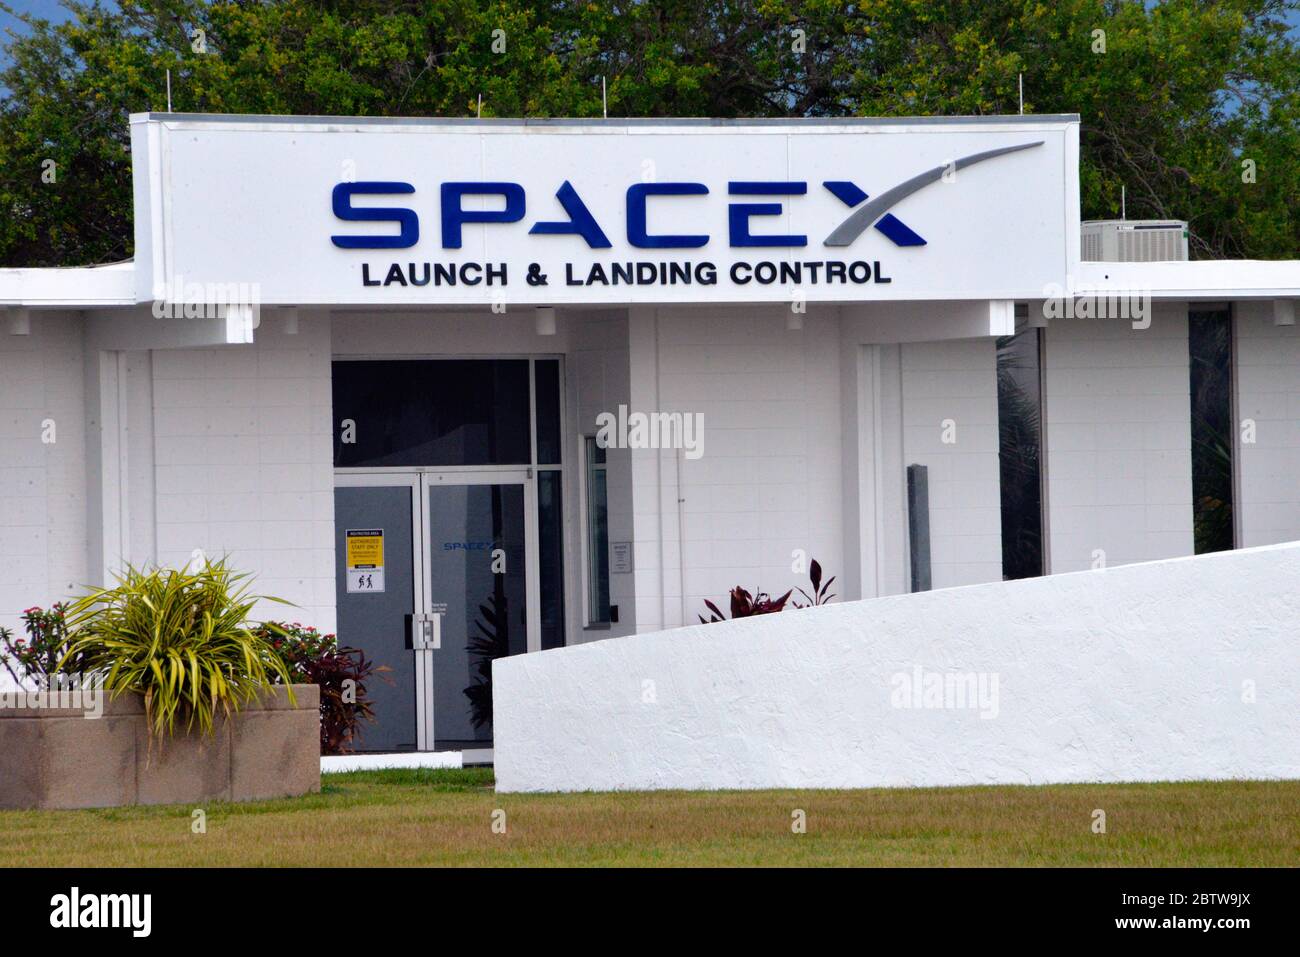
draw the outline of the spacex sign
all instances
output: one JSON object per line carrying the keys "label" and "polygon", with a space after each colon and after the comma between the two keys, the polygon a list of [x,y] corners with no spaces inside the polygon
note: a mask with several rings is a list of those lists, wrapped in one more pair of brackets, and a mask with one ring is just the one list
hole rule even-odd
{"label": "spacex sign", "polygon": [[[824,240],[825,246],[849,246],[868,226],[874,226],[897,246],[918,246],[927,242],[888,211],[895,203],[961,169],[1003,155],[1044,145],[1042,140],[972,154],[914,176],[867,203],[870,196],[850,180],[826,181],[821,185],[855,211]],[[517,223],[525,217],[526,191],[522,184],[511,182],[441,183],[441,232],[443,249],[461,249],[463,226],[473,223]],[[413,184],[398,182],[339,183],[334,187],[332,205],[336,218],[347,221],[397,222],[398,235],[332,236],[335,245],[346,249],[404,249],[416,246],[421,232],[418,214],[410,208],[357,209],[351,202],[358,195],[402,195],[416,192]],[[653,196],[708,196],[708,185],[698,182],[633,184],[626,191],[627,244],[642,249],[700,248],[709,244],[708,235],[651,235],[648,230],[648,201]],[[563,221],[536,221],[528,231],[530,235],[579,235],[591,249],[611,249],[611,242],[571,182],[567,179],[554,194],[568,218]],[[754,235],[750,230],[750,217],[783,215],[781,202],[731,202],[728,207],[728,239],[731,247],[807,247],[805,235]],[[730,182],[726,185],[728,195],[773,198],[805,195],[809,189],[806,181]],[[505,204],[498,210],[466,210],[465,196],[499,196]]]}
{"label": "spacex sign", "polygon": [[219,118],[153,115],[133,118],[133,147],[152,161],[135,167],[155,214],[142,244],[154,268],[206,282],[257,282],[266,304],[425,304],[495,307],[506,304],[854,301],[904,299],[1039,298],[1046,285],[1062,282],[1078,252],[1077,119],[803,123],[496,123]]}

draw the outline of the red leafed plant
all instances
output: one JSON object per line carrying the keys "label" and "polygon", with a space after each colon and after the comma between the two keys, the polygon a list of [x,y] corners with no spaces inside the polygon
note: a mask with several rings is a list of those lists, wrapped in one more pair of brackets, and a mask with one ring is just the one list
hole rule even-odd
{"label": "red leafed plant", "polygon": [[[738,586],[730,591],[730,610],[732,619],[779,612],[783,610],[792,593],[793,589],[776,598],[760,590],[753,594]],[[711,601],[706,599],[705,603],[712,616],[707,619],[699,615],[701,623],[708,623],[727,620],[718,607]]]}
{"label": "red leafed plant", "polygon": [[801,608],[824,605],[836,596],[828,592],[835,579],[835,575],[828,579],[823,584],[822,579],[823,570],[818,562],[814,559],[810,563],[809,576],[812,589],[811,594],[802,588],[797,589],[806,601],[806,604],[794,603],[794,607]]}
{"label": "red leafed plant", "polygon": [[[744,588],[738,586],[730,591],[730,610],[732,619],[779,612],[785,609],[795,589],[791,589],[781,596],[774,598],[767,592],[757,590],[752,594]],[[797,588],[807,603],[803,605],[797,601],[790,603],[791,608],[804,608],[826,604],[836,596],[828,591],[836,576],[822,582],[823,569],[816,560],[812,560],[809,569],[811,592]],[[711,617],[698,616],[701,623],[710,623],[728,620],[716,604],[706,598],[705,603]]]}
{"label": "red leafed plant", "polygon": [[320,688],[320,745],[323,756],[346,753],[360,739],[362,722],[375,720],[366,687],[366,681],[377,675],[391,683],[386,674],[391,668],[371,662],[360,649],[339,647],[333,634],[322,634],[312,627],[305,627],[298,623],[291,624],[268,622],[263,625],[262,632],[283,660],[292,682],[315,684]]}
{"label": "red leafed plant", "polygon": [[346,753],[360,736],[361,720],[374,721],[373,711],[365,689],[365,680],[376,673],[391,671],[387,666],[377,666],[365,657],[360,649],[342,648],[304,663],[308,682],[319,685],[321,698],[321,752],[326,755]]}

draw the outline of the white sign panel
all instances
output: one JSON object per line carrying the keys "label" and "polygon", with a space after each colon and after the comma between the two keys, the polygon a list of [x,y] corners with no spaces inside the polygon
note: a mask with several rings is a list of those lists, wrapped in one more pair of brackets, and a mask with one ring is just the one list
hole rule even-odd
{"label": "white sign panel", "polygon": [[152,289],[234,284],[257,290],[262,304],[457,305],[848,301],[1041,297],[1051,284],[1062,284],[1078,249],[1078,124],[1075,118],[745,123],[690,122],[337,121],[153,116],[133,118],[137,200],[137,243]]}
{"label": "white sign panel", "polygon": [[612,542],[610,546],[610,572],[616,574],[628,574],[633,572],[633,547],[631,542]]}

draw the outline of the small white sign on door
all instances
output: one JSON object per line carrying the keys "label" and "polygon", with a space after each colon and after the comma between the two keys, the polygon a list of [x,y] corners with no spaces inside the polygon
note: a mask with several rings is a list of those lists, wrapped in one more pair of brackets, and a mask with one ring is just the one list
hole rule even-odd
{"label": "small white sign on door", "polygon": [[383,529],[347,529],[345,533],[346,593],[381,593],[385,592]]}

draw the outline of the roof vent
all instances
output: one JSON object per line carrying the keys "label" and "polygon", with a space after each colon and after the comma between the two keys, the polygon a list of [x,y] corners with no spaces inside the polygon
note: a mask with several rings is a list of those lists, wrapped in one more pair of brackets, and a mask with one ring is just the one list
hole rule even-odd
{"label": "roof vent", "polygon": [[1154,220],[1102,220],[1082,222],[1082,261],[1120,262],[1186,261],[1188,257],[1188,224],[1184,221]]}

